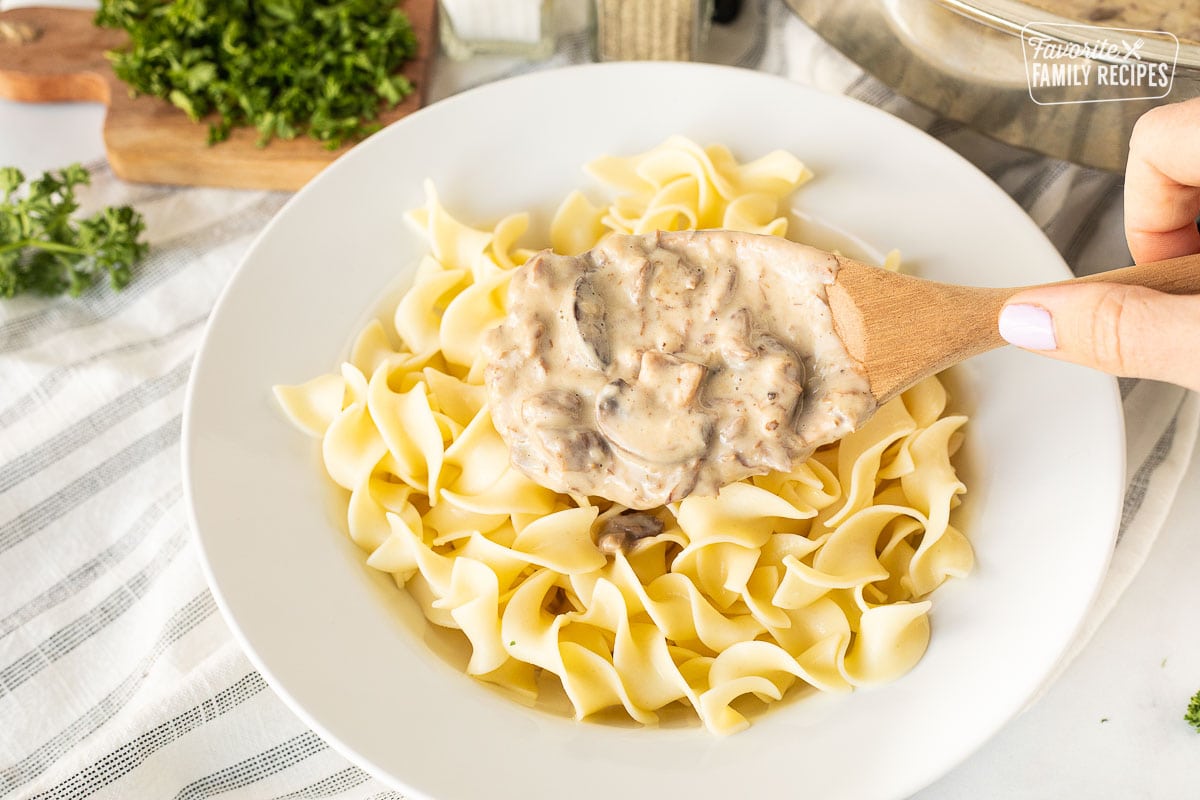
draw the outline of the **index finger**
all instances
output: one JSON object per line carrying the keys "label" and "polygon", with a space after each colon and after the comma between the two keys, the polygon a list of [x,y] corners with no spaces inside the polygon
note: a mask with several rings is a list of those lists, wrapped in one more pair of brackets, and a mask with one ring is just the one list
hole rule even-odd
{"label": "index finger", "polygon": [[1186,102],[1161,106],[1145,113],[1135,126],[1130,142],[1130,153],[1127,165],[1124,200],[1125,230],[1130,252],[1138,263],[1200,252],[1200,234],[1197,230],[1196,219],[1200,209],[1200,97]]}

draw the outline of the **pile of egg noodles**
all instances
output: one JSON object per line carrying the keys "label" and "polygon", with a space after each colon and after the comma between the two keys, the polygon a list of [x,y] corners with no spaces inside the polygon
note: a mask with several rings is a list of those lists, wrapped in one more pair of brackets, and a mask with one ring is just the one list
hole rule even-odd
{"label": "pile of egg noodles", "polygon": [[[325,471],[347,494],[347,531],[374,568],[392,574],[434,625],[459,630],[470,647],[469,675],[505,687],[530,704],[554,675],[579,719],[610,708],[650,726],[667,710],[691,709],[710,732],[727,735],[750,724],[745,714],[799,686],[835,693],[894,680],[913,668],[929,645],[928,595],[948,578],[965,576],[973,566],[972,548],[949,518],[965,489],[951,463],[966,417],[946,414],[947,393],[936,377],[928,379],[886,404],[860,429],[792,471],[754,477],[726,486],[717,497],[694,496],[650,512],[663,523],[662,533],[642,540],[628,553],[605,554],[595,544],[596,531],[625,508],[600,499],[562,495],[543,488],[512,467],[487,410],[480,353],[483,333],[503,319],[508,278],[533,252],[516,244],[529,233],[530,215],[515,213],[484,230],[452,218],[428,184],[426,205],[408,214],[431,248],[388,325],[375,320],[361,332],[341,370],[274,391],[290,420],[320,441]],[[712,227],[786,236],[785,201],[811,174],[793,155],[780,151],[740,164],[727,148],[674,137],[648,152],[630,157],[602,157],[584,168],[608,190],[611,200],[596,204],[580,191],[565,198],[540,244],[571,255],[588,249],[606,234]]]}

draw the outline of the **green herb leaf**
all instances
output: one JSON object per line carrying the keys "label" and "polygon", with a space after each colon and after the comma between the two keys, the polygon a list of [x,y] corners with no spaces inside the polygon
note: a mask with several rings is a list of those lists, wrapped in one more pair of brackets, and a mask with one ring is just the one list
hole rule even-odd
{"label": "green herb leaf", "polygon": [[11,193],[24,182],[24,175],[20,170],[14,167],[5,167],[0,170],[0,192],[4,192],[4,199],[7,200]]}
{"label": "green herb leaf", "polygon": [[380,107],[392,108],[414,91],[410,82],[397,70],[417,53],[417,41],[409,20],[390,0],[103,0],[96,17],[97,25],[127,30],[131,41],[129,49],[109,54],[116,74],[136,92],[166,99],[196,120],[210,116],[209,144],[226,140],[234,126],[257,128],[259,145],[305,133],[332,148],[373,132]]}
{"label": "green herb leaf", "polygon": [[26,191],[20,191],[25,182],[23,174],[14,167],[0,168],[0,266],[0,296],[11,297],[27,292],[50,295],[66,292],[76,297],[105,274],[114,289],[123,288],[130,280],[132,266],[146,253],[147,245],[139,240],[145,226],[141,216],[128,206],[106,208],[88,218],[76,221],[73,216],[78,207],[74,188],[90,183],[90,176],[80,164],[74,164],[56,172],[50,171],[29,183]]}
{"label": "green herb leaf", "polygon": [[1195,695],[1191,698],[1184,716],[1184,720],[1195,728],[1200,733],[1200,691],[1197,691]]}

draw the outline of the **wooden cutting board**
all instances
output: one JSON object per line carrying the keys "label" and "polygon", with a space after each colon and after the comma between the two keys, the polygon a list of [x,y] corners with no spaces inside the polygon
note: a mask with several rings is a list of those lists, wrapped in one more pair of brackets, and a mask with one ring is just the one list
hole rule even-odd
{"label": "wooden cutting board", "polygon": [[[298,189],[351,146],[330,151],[320,142],[304,136],[291,140],[274,140],[262,149],[256,145],[257,133],[253,128],[235,129],[229,140],[209,147],[207,143],[208,124],[192,122],[184,113],[164,100],[145,96],[134,98],[114,73],[104,52],[126,45],[126,33],[94,26],[94,11],[32,7],[0,12],[0,97],[29,102],[90,101],[108,105],[103,132],[108,159],[115,173],[125,180],[138,182],[286,190]],[[418,56],[404,66],[403,72],[413,83],[416,91],[397,107],[380,115],[380,121],[387,125],[423,105],[429,65],[435,45],[435,0],[407,0],[402,5],[418,37]]]}

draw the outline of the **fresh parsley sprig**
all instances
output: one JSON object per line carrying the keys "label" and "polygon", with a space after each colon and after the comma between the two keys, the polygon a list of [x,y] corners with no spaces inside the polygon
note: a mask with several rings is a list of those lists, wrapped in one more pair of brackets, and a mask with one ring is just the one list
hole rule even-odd
{"label": "fresh parsley sprig", "polygon": [[1191,699],[1184,714],[1184,720],[1200,733],[1200,690],[1199,689]]}
{"label": "fresh parsley sprig", "polygon": [[209,144],[227,139],[234,126],[256,126],[260,147],[275,137],[290,139],[305,131],[331,149],[372,132],[381,106],[393,107],[414,90],[409,80],[397,70],[417,53],[417,42],[411,24],[392,0],[102,0],[95,22],[102,26],[126,29],[132,42],[127,50],[109,53],[116,75],[136,92],[166,99],[196,120],[215,113],[209,128]]}
{"label": "fresh parsley sprig", "polygon": [[26,292],[54,295],[66,292],[75,297],[105,274],[114,289],[121,289],[130,281],[132,265],[146,253],[148,246],[139,239],[145,228],[142,216],[128,206],[108,207],[87,218],[77,219],[73,216],[79,207],[75,192],[77,186],[90,184],[90,175],[80,164],[74,164],[58,171],[49,171],[29,183],[26,191],[21,191],[26,177],[15,167],[0,168],[0,296],[11,297]]}

